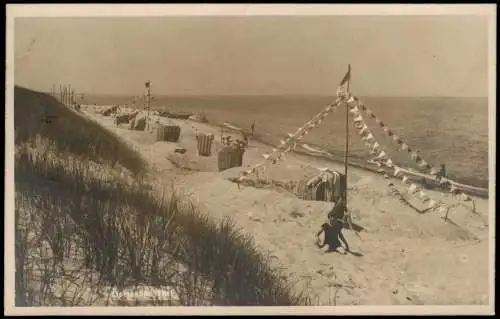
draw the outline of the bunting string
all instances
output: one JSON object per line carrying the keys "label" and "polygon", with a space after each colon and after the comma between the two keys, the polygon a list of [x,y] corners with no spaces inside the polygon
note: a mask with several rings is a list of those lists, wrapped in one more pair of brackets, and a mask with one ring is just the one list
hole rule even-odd
{"label": "bunting string", "polygon": [[469,196],[457,188],[454,184],[458,184],[458,183],[445,177],[438,178],[439,169],[436,167],[431,165],[420,156],[418,152],[408,145],[403,138],[395,134],[393,130],[388,127],[372,110],[367,107],[356,97],[352,97],[353,101],[356,105],[356,109],[365,112],[369,118],[374,120],[382,129],[386,134],[389,137],[398,145],[398,151],[406,151],[410,159],[414,161],[419,167],[426,170],[434,178],[439,181],[440,185],[446,187],[449,192],[460,196],[465,201],[472,200]]}
{"label": "bunting string", "polygon": [[302,126],[297,129],[295,133],[288,133],[288,137],[280,141],[280,143],[277,147],[272,149],[271,153],[263,153],[264,160],[254,165],[250,168],[241,172],[238,181],[241,182],[250,174],[254,174],[258,176],[271,164],[275,164],[279,161],[285,158],[285,155],[296,148],[297,142],[301,140],[315,128],[319,126],[325,118],[329,114],[338,107],[343,98],[337,97],[336,101],[328,106],[323,110],[315,115],[312,119],[308,121]]}
{"label": "bunting string", "polygon": [[365,146],[375,158],[370,161],[380,167],[379,171],[387,181],[390,189],[393,194],[398,196],[400,200],[406,204],[408,204],[404,196],[390,179],[389,174],[381,166],[385,166],[393,170],[393,175],[402,179],[402,184],[408,187],[407,193],[411,196],[420,199],[423,203],[428,202],[428,208],[424,211],[438,209],[442,212],[446,212],[446,209],[441,201],[432,199],[427,193],[414,183],[410,183],[407,175],[401,174],[402,172],[401,168],[396,165],[376,140],[373,134],[368,127],[361,113],[357,103],[354,103],[355,101],[354,97],[350,97],[347,102],[350,103],[350,111],[354,116],[352,125],[357,129],[358,133],[363,141]]}

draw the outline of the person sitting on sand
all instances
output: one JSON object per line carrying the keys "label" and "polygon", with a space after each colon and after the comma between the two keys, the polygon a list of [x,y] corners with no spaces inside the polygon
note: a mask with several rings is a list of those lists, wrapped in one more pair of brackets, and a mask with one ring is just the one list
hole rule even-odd
{"label": "person sitting on sand", "polygon": [[343,235],[342,230],[344,226],[345,218],[346,208],[343,197],[341,196],[328,215],[329,222],[322,225],[320,230],[317,235],[318,237],[323,231],[325,235],[325,239],[323,244],[321,245],[317,243],[319,248],[322,248],[326,245],[328,245],[328,251],[334,251],[341,246],[340,240],[345,246],[345,251],[350,251],[348,243]]}

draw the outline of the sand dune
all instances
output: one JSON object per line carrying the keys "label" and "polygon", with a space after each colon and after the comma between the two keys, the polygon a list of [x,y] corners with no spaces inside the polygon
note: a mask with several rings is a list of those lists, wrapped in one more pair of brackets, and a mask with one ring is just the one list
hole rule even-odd
{"label": "sand dune", "polygon": [[[488,304],[488,298],[488,200],[475,197],[477,214],[462,206],[456,208],[449,215],[451,222],[445,222],[437,213],[419,214],[391,195],[384,179],[379,175],[356,168],[350,168],[348,179],[348,202],[354,221],[365,229],[358,236],[349,230],[344,232],[354,254],[325,253],[314,246],[313,237],[331,207],[331,203],[301,200],[285,190],[244,186],[240,188],[226,178],[238,176],[239,171],[262,160],[262,155],[270,147],[252,140],[244,156],[243,168],[234,168],[218,173],[216,155],[204,157],[196,155],[196,132],[215,134],[214,155],[221,147],[218,127],[187,120],[169,120],[181,127],[181,138],[177,143],[155,142],[155,135],[147,131],[132,131],[123,126],[115,126],[111,117],[104,117],[87,108],[84,113],[128,142],[147,159],[155,173],[158,183],[175,183],[176,187],[214,217],[231,216],[245,232],[252,234],[257,245],[274,256],[276,267],[282,268],[290,281],[296,282],[298,287],[308,287],[317,295],[320,304],[354,305],[439,304]],[[285,161],[269,168],[267,178],[277,180],[296,180],[319,168],[328,167],[343,171],[343,164],[335,164],[322,159],[291,153]],[[458,201],[450,195],[429,191],[430,196],[451,204]],[[173,151],[180,146],[188,151],[182,155]]]}

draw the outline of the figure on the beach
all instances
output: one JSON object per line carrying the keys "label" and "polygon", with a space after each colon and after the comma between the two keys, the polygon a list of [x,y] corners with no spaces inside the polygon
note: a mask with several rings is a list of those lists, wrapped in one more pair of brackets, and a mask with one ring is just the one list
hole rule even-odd
{"label": "figure on the beach", "polygon": [[440,170],[439,171],[436,175],[436,179],[439,181],[440,185],[441,188],[445,190],[449,189],[451,185],[448,181],[444,180],[442,180],[442,178],[446,178],[446,168],[445,164],[441,164]]}
{"label": "figure on the beach", "polygon": [[441,164],[440,170],[439,171],[436,175],[436,178],[439,180],[444,177],[446,177],[446,168],[445,164]]}
{"label": "figure on the beach", "polygon": [[334,251],[341,246],[341,240],[344,245],[346,252],[350,251],[347,241],[343,235],[342,230],[344,226],[347,209],[346,208],[343,197],[340,197],[337,203],[333,206],[332,210],[328,214],[328,223],[324,223],[321,227],[321,230],[317,234],[318,237],[324,231],[324,240],[323,244],[317,243],[318,247],[322,248],[326,245],[328,245],[328,251]]}
{"label": "figure on the beach", "polygon": [[247,134],[243,131],[241,131],[242,137],[245,144],[247,146],[249,143],[248,144],[249,140]]}
{"label": "figure on the beach", "polygon": [[255,124],[255,120],[254,120],[251,126],[251,130],[252,138],[254,136]]}

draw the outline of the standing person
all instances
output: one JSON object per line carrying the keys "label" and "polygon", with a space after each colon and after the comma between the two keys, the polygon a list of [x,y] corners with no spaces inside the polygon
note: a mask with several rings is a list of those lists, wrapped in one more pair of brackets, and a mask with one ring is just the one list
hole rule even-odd
{"label": "standing person", "polygon": [[246,147],[247,145],[248,147],[249,142],[247,134],[243,131],[241,131],[242,137]]}
{"label": "standing person", "polygon": [[251,126],[251,130],[252,138],[254,136],[255,124],[255,120],[254,120]]}
{"label": "standing person", "polygon": [[441,164],[440,170],[439,171],[436,175],[436,179],[437,179],[439,183],[441,188],[446,190],[447,189],[450,187],[450,183],[448,181],[444,180],[443,181],[440,179],[445,178],[446,178],[446,169],[445,164]]}
{"label": "standing person", "polygon": [[436,178],[439,180],[444,177],[446,177],[446,168],[445,164],[441,164],[440,171],[436,174]]}

